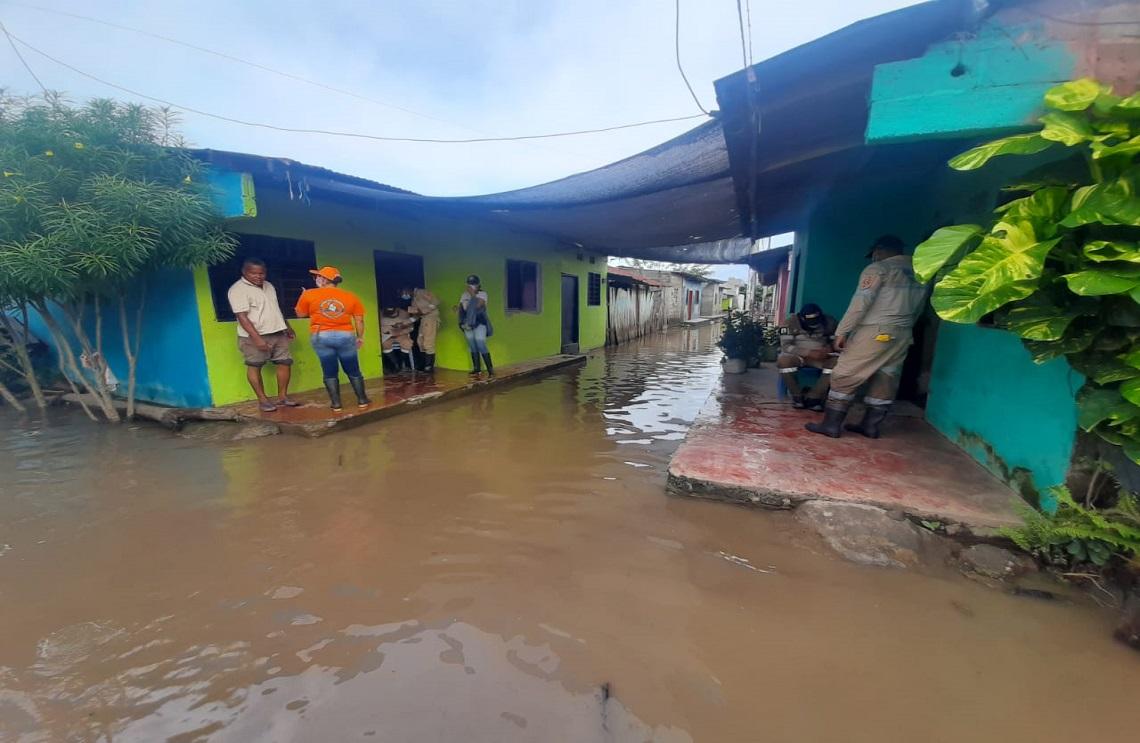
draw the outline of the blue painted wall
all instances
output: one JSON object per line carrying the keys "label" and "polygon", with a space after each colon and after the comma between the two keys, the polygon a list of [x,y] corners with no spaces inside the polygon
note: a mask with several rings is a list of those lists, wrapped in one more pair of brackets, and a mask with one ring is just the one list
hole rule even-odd
{"label": "blue painted wall", "polygon": [[1077,428],[1077,412],[1073,397],[1085,380],[1062,359],[1043,365],[1035,364],[1017,336],[1002,330],[942,322],[939,332],[926,415],[929,422],[1000,477],[1020,468],[1028,471],[1038,492],[1065,481]]}
{"label": "blue painted wall", "polygon": [[[137,400],[176,406],[203,407],[212,405],[201,327],[199,321],[193,275],[188,271],[163,271],[151,275],[148,280],[138,364]],[[104,309],[103,351],[111,371],[120,381],[119,393],[125,396],[128,368],[120,335],[117,305]],[[41,318],[34,315],[28,319],[32,332],[45,341],[51,338]],[[128,316],[133,324],[136,307],[128,304]],[[93,335],[93,322],[87,331]]]}
{"label": "blue painted wall", "polygon": [[1049,37],[1043,23],[1007,27],[992,19],[973,39],[935,44],[923,57],[877,66],[873,79],[870,112],[866,138],[869,143],[924,137],[953,137],[976,136],[1031,125],[1042,112],[1042,96],[1052,85],[1077,77],[1075,57],[1067,44]]}

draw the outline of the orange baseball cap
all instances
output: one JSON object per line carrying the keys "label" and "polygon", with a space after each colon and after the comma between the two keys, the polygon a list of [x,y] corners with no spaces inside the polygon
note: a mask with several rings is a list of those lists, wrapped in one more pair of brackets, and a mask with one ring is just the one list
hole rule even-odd
{"label": "orange baseball cap", "polygon": [[325,266],[319,269],[313,269],[309,271],[310,274],[323,277],[330,281],[334,281],[341,278],[341,274],[337,268],[330,266]]}

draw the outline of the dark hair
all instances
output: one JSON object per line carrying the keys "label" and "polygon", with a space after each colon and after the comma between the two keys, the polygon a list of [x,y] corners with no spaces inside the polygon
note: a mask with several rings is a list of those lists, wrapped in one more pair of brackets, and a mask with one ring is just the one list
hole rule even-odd
{"label": "dark hair", "polygon": [[343,277],[338,275],[336,278],[331,280],[331,283],[335,286],[339,286],[343,281]]}
{"label": "dark hair", "polygon": [[266,263],[262,259],[255,257],[248,257],[243,260],[242,267],[243,271],[247,267],[251,266],[256,267],[266,268]]}
{"label": "dark hair", "polygon": [[905,244],[900,238],[892,234],[887,234],[879,237],[875,240],[872,246],[872,250],[882,250],[900,254],[905,252]]}

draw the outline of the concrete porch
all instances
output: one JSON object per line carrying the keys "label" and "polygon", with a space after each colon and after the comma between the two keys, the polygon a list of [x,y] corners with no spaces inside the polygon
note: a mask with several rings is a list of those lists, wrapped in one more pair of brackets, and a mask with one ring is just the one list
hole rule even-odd
{"label": "concrete porch", "polygon": [[438,369],[432,374],[407,373],[366,380],[366,389],[372,404],[366,408],[358,408],[351,388],[342,377],[341,393],[344,409],[338,413],[330,410],[327,395],[322,388],[289,395],[302,406],[294,408],[280,408],[274,412],[260,412],[256,401],[247,401],[222,408],[234,411],[236,420],[277,424],[282,433],[315,437],[419,409],[424,406],[507,384],[552,370],[584,361],[585,355],[557,355],[536,360],[496,368],[495,377],[484,374],[473,376],[466,372]]}
{"label": "concrete porch", "polygon": [[873,505],[920,519],[933,520],[981,531],[1021,523],[1014,506],[1019,499],[1014,492],[920,418],[920,411],[903,407],[884,424],[883,437],[874,441],[850,432],[837,440],[804,431],[803,423],[819,419],[822,414],[796,410],[777,397],[777,373],[770,367],[735,375],[723,375],[669,465],[668,489],[675,494],[770,508],[791,508],[810,500],[831,500]]}

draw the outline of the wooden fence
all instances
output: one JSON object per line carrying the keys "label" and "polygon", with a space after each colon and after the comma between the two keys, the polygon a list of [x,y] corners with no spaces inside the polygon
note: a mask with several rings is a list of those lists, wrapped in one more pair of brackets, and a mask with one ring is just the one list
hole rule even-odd
{"label": "wooden fence", "polygon": [[665,330],[667,322],[663,294],[661,288],[635,284],[631,286],[609,284],[608,290],[608,306],[607,345],[616,345],[655,332]]}

